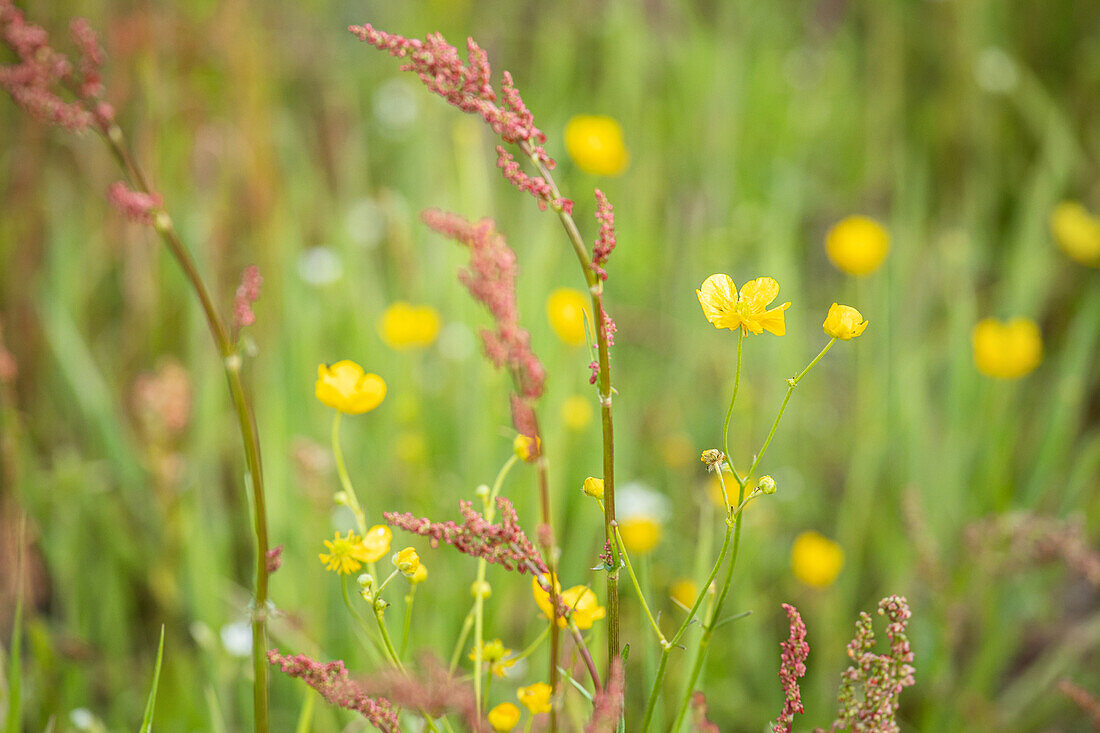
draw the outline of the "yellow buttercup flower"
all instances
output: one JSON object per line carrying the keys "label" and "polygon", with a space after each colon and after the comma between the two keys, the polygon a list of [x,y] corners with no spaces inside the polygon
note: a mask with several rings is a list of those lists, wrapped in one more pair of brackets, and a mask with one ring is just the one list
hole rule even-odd
{"label": "yellow buttercup flower", "polygon": [[561,413],[563,422],[568,429],[575,431],[582,431],[592,420],[593,409],[589,399],[579,395],[575,395],[566,399],[562,404]]}
{"label": "yellow buttercup flower", "polygon": [[724,274],[714,274],[708,278],[696,292],[706,319],[717,328],[741,329],[746,333],[760,334],[766,330],[778,336],[785,335],[784,311],[790,306],[790,301],[769,310],[768,305],[778,297],[779,285],[772,277],[761,277],[747,283],[738,291],[731,278]]}
{"label": "yellow buttercup flower", "polygon": [[659,543],[662,535],[662,526],[659,520],[652,516],[640,515],[619,519],[619,531],[623,544],[628,552],[638,555],[646,554],[652,551]]}
{"label": "yellow buttercup flower", "polygon": [[1100,218],[1094,216],[1081,204],[1075,201],[1065,201],[1058,204],[1051,213],[1050,222],[1051,230],[1058,245],[1065,254],[1082,264],[1093,267],[1100,267]]}
{"label": "yellow buttercup flower", "polygon": [[420,560],[416,550],[412,547],[408,547],[394,554],[391,560],[396,569],[408,578],[413,577],[420,566]]}
{"label": "yellow buttercup flower", "polygon": [[[562,592],[559,584],[555,584],[563,605],[572,610],[571,618],[580,630],[590,629],[594,622],[605,617],[606,609],[599,605],[596,594],[588,587],[579,585]],[[549,593],[543,589],[537,578],[532,578],[532,592],[536,603],[548,619],[553,618],[553,608],[551,604]],[[558,625],[564,628],[567,624],[564,618],[558,617]],[[547,577],[541,576],[544,581]]]}
{"label": "yellow buttercup flower", "polygon": [[365,562],[376,562],[389,553],[392,536],[392,532],[389,527],[382,525],[374,525],[367,532],[362,541]]}
{"label": "yellow buttercup flower", "polygon": [[558,288],[551,292],[546,301],[546,312],[549,323],[560,340],[569,345],[574,346],[584,345],[587,341],[585,326],[586,317],[590,318],[590,300],[583,292],[570,288]]}
{"label": "yellow buttercup flower", "polygon": [[[505,647],[499,638],[483,643],[481,647],[481,659],[490,665],[490,671],[495,677],[502,678],[506,676],[506,670],[514,665],[517,661],[515,657],[509,657],[512,650]],[[472,661],[476,661],[477,657],[477,646],[467,657]]]}
{"label": "yellow buttercup flower", "polygon": [[394,350],[404,350],[424,348],[432,344],[440,333],[441,321],[438,311],[427,305],[415,306],[407,302],[397,301],[388,307],[378,319],[377,330],[384,343]]}
{"label": "yellow buttercup flower", "polygon": [[522,704],[530,711],[532,715],[550,712],[551,708],[550,700],[552,693],[552,688],[547,683],[539,682],[529,686],[522,687],[517,690],[517,697]]}
{"label": "yellow buttercup flower", "polygon": [[862,276],[872,273],[879,268],[886,257],[890,246],[890,236],[886,229],[878,222],[868,217],[856,215],[844,218],[828,231],[825,241],[826,254],[833,265],[842,271],[851,275]]}
{"label": "yellow buttercup flower", "polygon": [[605,116],[578,115],[569,120],[564,131],[564,140],[567,152],[581,170],[592,175],[609,176],[618,176],[627,168],[630,158],[629,153],[624,143],[621,125],[615,119]]}
{"label": "yellow buttercup flower", "polygon": [[412,584],[417,585],[426,581],[428,575],[428,571],[424,563],[420,562],[415,572],[408,579]]}
{"label": "yellow buttercup flower", "polygon": [[315,396],[324,404],[346,414],[361,414],[374,409],[382,402],[386,394],[386,382],[379,376],[372,373],[365,373],[361,365],[349,360],[343,360],[330,365],[321,364],[318,368],[318,377],[315,388]]}
{"label": "yellow buttercup flower", "polygon": [[807,531],[798,535],[793,543],[791,553],[791,568],[796,578],[807,585],[819,588],[828,587],[836,580],[844,564],[844,552],[839,544],[815,531]]}
{"label": "yellow buttercup flower", "polygon": [[518,723],[522,713],[514,703],[502,703],[492,708],[487,715],[487,720],[492,728],[499,733],[504,733],[513,729]]}
{"label": "yellow buttercup flower", "polygon": [[670,596],[682,605],[690,608],[694,603],[698,595],[698,584],[694,581],[690,579],[679,579],[673,583],[669,590]]}
{"label": "yellow buttercup flower", "polygon": [[541,440],[537,437],[533,438],[519,433],[514,440],[513,447],[515,455],[525,462],[531,462],[541,454]]}
{"label": "yellow buttercup flower", "polygon": [[824,330],[827,335],[842,340],[850,340],[862,334],[868,324],[857,309],[844,305],[840,305],[834,302],[830,308],[823,325]]}
{"label": "yellow buttercup flower", "polygon": [[364,562],[370,562],[367,548],[363,545],[362,538],[349,530],[346,537],[342,537],[337,531],[333,540],[325,540],[324,544],[330,552],[319,554],[319,558],[325,564],[325,569],[334,571],[342,575],[349,575],[359,570]]}
{"label": "yellow buttercup flower", "polygon": [[973,358],[978,371],[987,376],[1005,379],[1014,379],[1024,376],[1034,370],[1041,362],[1043,349],[1040,329],[1035,322],[1027,318],[1016,318],[1003,323],[992,317],[979,322],[972,331]]}
{"label": "yellow buttercup flower", "polygon": [[582,489],[584,494],[596,499],[602,500],[604,496],[604,479],[589,476],[584,480]]}

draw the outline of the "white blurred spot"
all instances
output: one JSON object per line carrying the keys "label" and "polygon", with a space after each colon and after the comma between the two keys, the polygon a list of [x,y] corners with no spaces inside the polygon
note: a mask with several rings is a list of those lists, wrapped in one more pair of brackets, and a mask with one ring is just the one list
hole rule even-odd
{"label": "white blurred spot", "polygon": [[382,213],[374,201],[369,198],[363,198],[352,205],[345,216],[345,228],[352,241],[364,248],[369,249],[375,248],[381,240],[385,232],[385,221]]}
{"label": "white blurred spot", "polygon": [[438,348],[441,355],[446,359],[457,362],[464,361],[473,354],[475,346],[475,338],[473,332],[464,324],[457,322],[452,322],[442,328],[438,341]]}
{"label": "white blurred spot", "polygon": [[990,46],[984,49],[979,53],[975,63],[974,73],[978,86],[985,91],[993,93],[1006,93],[1014,89],[1018,81],[1018,72],[1014,60],[1002,49]]}
{"label": "white blurred spot", "polygon": [[90,731],[103,730],[103,724],[91,711],[85,708],[76,708],[71,711],[69,717],[73,726],[79,730],[84,731]]}
{"label": "white blurred spot", "polygon": [[343,268],[340,256],[327,247],[317,246],[304,250],[299,256],[297,265],[299,275],[306,283],[316,286],[322,286],[330,284],[340,279],[343,274]]}
{"label": "white blurred spot", "polygon": [[247,620],[239,620],[223,626],[220,632],[222,643],[227,652],[236,657],[246,658],[251,655],[252,645],[252,630]]}
{"label": "white blurred spot", "polygon": [[641,482],[631,482],[615,489],[615,505],[617,517],[621,519],[633,517],[651,517],[663,523],[670,517],[670,503],[669,499]]}
{"label": "white blurred spot", "polygon": [[373,95],[372,106],[374,117],[388,137],[395,138],[401,137],[407,128],[414,123],[418,115],[418,103],[417,94],[407,81],[395,78],[383,84]]}

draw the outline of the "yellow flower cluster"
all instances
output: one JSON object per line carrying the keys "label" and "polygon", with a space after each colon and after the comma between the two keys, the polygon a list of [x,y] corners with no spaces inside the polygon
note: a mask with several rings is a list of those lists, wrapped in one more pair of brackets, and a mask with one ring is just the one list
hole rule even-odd
{"label": "yellow flower cluster", "polygon": [[[555,583],[556,589],[562,602],[567,607],[572,610],[571,619],[579,629],[584,630],[591,628],[594,622],[605,617],[606,609],[599,605],[596,594],[588,587],[579,585],[562,592],[559,584]],[[532,578],[532,592],[536,603],[548,619],[553,619],[554,615],[549,593],[541,585],[538,578]],[[558,625],[564,628],[567,624],[564,618],[558,617]],[[546,582],[546,576],[540,576],[543,582]]]}
{"label": "yellow flower cluster", "polygon": [[878,222],[868,217],[855,215],[847,217],[836,224],[828,231],[825,241],[826,254],[834,266],[845,273],[856,276],[863,276],[871,274],[879,268],[887,256],[890,245],[890,236],[886,229]]}
{"label": "yellow flower cluster", "polygon": [[1043,347],[1040,329],[1034,321],[1026,318],[1016,318],[1003,323],[992,317],[979,322],[972,331],[973,360],[978,371],[987,376],[1004,379],[1014,379],[1022,377],[1034,370],[1042,360]]}
{"label": "yellow flower cluster", "polygon": [[415,306],[407,302],[399,301],[389,306],[380,317],[377,324],[378,333],[385,344],[396,351],[424,348],[432,344],[439,334],[441,327],[441,320],[438,312],[430,306],[424,305]]}
{"label": "yellow flower cluster", "polygon": [[374,525],[363,538],[349,530],[346,537],[342,537],[338,531],[333,540],[325,540],[324,544],[329,551],[318,555],[327,570],[331,570],[343,575],[349,575],[358,571],[364,563],[376,562],[388,552],[392,534],[391,530],[383,525]]}
{"label": "yellow flower cluster", "polygon": [[617,176],[624,172],[629,164],[630,156],[624,142],[622,127],[615,119],[606,116],[578,115],[569,120],[564,131],[564,140],[567,152],[581,170],[592,175],[605,176]]}
{"label": "yellow flower cluster", "polygon": [[1065,254],[1080,263],[1092,267],[1100,267],[1100,218],[1093,215],[1080,203],[1073,201],[1066,201],[1057,205],[1050,215],[1050,226],[1056,242]]}
{"label": "yellow flower cluster", "polygon": [[546,312],[549,323],[560,340],[570,346],[584,345],[587,340],[585,326],[586,317],[591,322],[590,300],[583,292],[570,288],[557,288],[549,295],[546,302]]}
{"label": "yellow flower cluster", "polygon": [[365,373],[361,365],[349,360],[343,360],[330,365],[321,364],[318,368],[318,377],[315,387],[316,398],[324,404],[346,414],[362,414],[376,408],[386,396],[386,382],[379,376],[372,373]]}
{"label": "yellow flower cluster", "polygon": [[739,327],[746,333],[760,334],[766,330],[778,336],[785,335],[784,311],[790,306],[790,301],[769,310],[768,305],[778,297],[779,287],[777,281],[769,277],[761,277],[747,283],[739,291],[731,278],[724,274],[714,274],[708,278],[696,292],[706,318],[717,328],[725,328],[736,331]]}
{"label": "yellow flower cluster", "polygon": [[839,544],[815,531],[807,531],[798,535],[793,542],[791,552],[791,564],[792,572],[799,581],[816,588],[824,588],[833,584],[839,575],[844,563],[844,552]]}

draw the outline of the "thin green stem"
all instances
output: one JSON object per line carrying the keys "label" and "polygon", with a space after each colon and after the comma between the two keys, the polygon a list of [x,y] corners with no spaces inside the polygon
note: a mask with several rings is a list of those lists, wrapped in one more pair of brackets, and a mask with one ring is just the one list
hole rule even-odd
{"label": "thin green stem", "polygon": [[406,653],[411,626],[412,613],[417,585],[411,582],[409,591],[405,598],[405,610],[400,651],[400,657],[403,659]]}
{"label": "thin green stem", "polygon": [[458,665],[462,650],[465,645],[465,641],[469,633],[473,626],[473,621],[474,607],[471,607],[463,622],[458,639],[452,653],[449,668],[450,675],[453,675]]}
{"label": "thin green stem", "polygon": [[[612,562],[606,573],[606,601],[608,624],[607,664],[609,671],[612,660],[619,655],[619,595],[618,586],[620,562],[618,544],[614,539],[613,527],[616,519],[614,457],[614,435],[612,413],[612,395],[608,335],[605,326],[605,310],[603,306],[603,285],[593,268],[588,249],[570,212],[560,204],[552,203],[576,255],[591,296],[593,318],[596,322],[597,358],[599,369],[597,377],[598,393],[601,409],[603,464],[605,542],[610,549]],[[528,157],[550,189],[553,201],[561,200],[561,194],[550,171],[527,142],[520,142],[520,148]]]}
{"label": "thin green stem", "polygon": [[367,532],[366,519],[365,514],[361,507],[346,467],[339,439],[339,430],[342,413],[336,409],[331,432],[332,446],[337,472],[347,506],[352,512],[356,520],[360,535],[365,536]]}
{"label": "thin green stem", "polygon": [[[723,453],[738,484],[743,487],[745,481],[737,472],[730,454],[728,444],[728,433],[735,402],[738,394],[742,363],[742,353],[744,338],[744,328],[740,328],[738,332],[735,378],[732,395],[725,418],[722,437],[722,447]],[[728,496],[724,493],[727,505],[727,513],[729,510],[729,503]]]}
{"label": "thin green stem", "polygon": [[[740,485],[738,501],[739,508],[734,520],[734,543],[730,561],[723,584],[716,603],[704,626],[703,633],[700,639],[698,652],[681,701],[672,731],[678,731],[684,719],[694,686],[701,672],[716,624],[730,590],[740,546],[742,509],[746,503],[745,486],[738,477]],[[747,475],[751,476],[759,465],[776,432],[795,387],[834,345],[837,339],[833,337],[812,361],[796,376],[787,380],[788,388],[768,435],[754,459]]]}
{"label": "thin green stem", "polygon": [[529,656],[537,650],[546,639],[549,633],[549,625],[535,638],[536,639],[517,655],[514,659],[518,661]]}
{"label": "thin green stem", "polygon": [[616,540],[619,545],[620,554],[624,561],[630,578],[643,609],[657,637],[662,649],[666,648],[669,644],[660,629],[649,607],[642,589],[632,565],[630,558],[617,526],[614,529]]}
{"label": "thin green stem", "polygon": [[404,666],[397,654],[389,634],[384,618],[384,612],[385,604],[376,598],[375,601],[375,615],[385,650],[391,662],[397,669],[403,673],[406,671]]}
{"label": "thin green stem", "polygon": [[[254,729],[257,733],[265,733],[269,730],[266,645],[266,624],[268,592],[268,572],[267,567],[268,537],[264,485],[258,436],[251,406],[240,376],[241,358],[235,351],[227,330],[199,273],[193,258],[176,233],[170,217],[163,209],[154,214],[154,228],[177,261],[199,301],[213,339],[222,359],[243,442],[248,473],[246,484],[251,486],[253,530],[256,554],[255,566],[256,570],[251,624],[252,630],[253,695]],[[123,171],[141,192],[153,193],[146,176],[130,154],[121,128],[114,122],[103,133],[105,140]]]}

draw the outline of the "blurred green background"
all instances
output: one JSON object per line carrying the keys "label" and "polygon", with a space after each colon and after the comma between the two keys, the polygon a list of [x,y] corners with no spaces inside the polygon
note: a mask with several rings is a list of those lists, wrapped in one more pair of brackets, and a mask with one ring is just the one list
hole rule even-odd
{"label": "blurred green background", "polygon": [[[791,377],[827,342],[820,325],[832,301],[855,305],[871,323],[860,339],[838,345],[799,387],[761,470],[775,477],[780,491],[749,510],[729,612],[754,611],[717,632],[701,684],[721,730],[762,731],[783,706],[776,671],[787,624],[780,602],[801,608],[812,646],[799,730],[830,723],[855,616],[892,592],[910,598],[918,683],[902,695],[903,730],[1086,730],[1086,716],[1056,688],[1061,677],[1100,692],[1100,580],[1028,546],[973,538],[976,521],[1021,511],[1074,520],[1095,546],[1100,495],[1100,292],[1096,274],[1055,247],[1047,218],[1064,198],[1100,208],[1100,5],[1090,0],[880,0],[500,3],[195,0],[184,3],[27,0],[22,7],[65,48],[68,17],[87,15],[108,49],[107,96],[227,316],[243,266],[257,263],[265,279],[245,365],[262,439],[272,542],[284,545],[283,566],[272,578],[272,644],[371,668],[331,575],[316,555],[349,517],[332,509],[331,412],[312,397],[317,364],[349,357],[387,379],[390,394],[379,410],[342,422],[347,464],[372,521],[387,509],[446,519],[512,454],[507,381],[480,357],[476,331],[488,320],[454,277],[467,253],[422,226],[417,213],[430,205],[494,219],[520,257],[520,312],[550,375],[542,408],[565,585],[593,582],[602,518],[578,488],[601,469],[598,423],[567,430],[560,407],[574,395],[597,401],[588,381],[589,352],[560,343],[544,315],[550,290],[584,285],[559,223],[499,177],[491,131],[430,95],[394,61],[344,30],[362,21],[415,38],[437,29],[459,46],[471,34],[488,50],[495,74],[510,70],[558,162],[557,179],[591,242],[594,185],[615,204],[619,246],[610,260],[606,304],[620,326],[613,355],[618,483],[639,482],[672,501],[659,548],[639,564],[667,627],[682,617],[667,598],[673,580],[696,576],[696,542],[720,534],[698,452],[719,445],[737,338],[705,322],[694,291],[710,273],[776,277],[789,308],[786,337],[749,337],[730,445],[742,466],[761,443]],[[102,194],[120,176],[101,141],[41,127],[4,99],[0,118],[0,324],[19,371],[0,401],[0,640],[10,648],[20,516],[28,516],[22,697],[25,731],[94,729],[132,730],[141,718],[161,623],[168,631],[155,728],[164,731],[246,730],[250,724],[249,660],[238,655],[253,568],[241,446],[207,327],[178,269],[150,230],[124,221]],[[415,542],[433,575],[418,594],[410,645],[448,658],[467,608],[474,561]],[[990,380],[974,369],[969,332],[983,317],[1030,317],[1042,327],[1045,355],[1037,371],[1017,381]],[[565,155],[561,131],[574,114],[610,114],[621,122],[632,165],[617,178],[587,176]],[[853,212],[875,217],[890,230],[893,248],[879,272],[858,281],[831,267],[822,248],[826,229]],[[541,628],[528,580],[492,568],[487,633],[520,650]],[[397,299],[434,306],[445,322],[441,339],[424,351],[391,351],[378,336],[376,320]],[[789,565],[793,537],[811,528],[841,543],[846,562],[835,584],[817,589],[797,582]],[[629,587],[624,587],[624,641],[631,644],[629,723],[643,702],[654,661],[652,638]],[[290,730],[309,691],[276,673],[272,680],[273,730]],[[537,521],[532,471],[521,465],[505,485],[529,528]],[[492,689],[497,703],[546,672],[538,659]],[[315,730],[342,730],[352,717],[317,706]],[[675,655],[668,692],[678,695],[686,655]]]}

